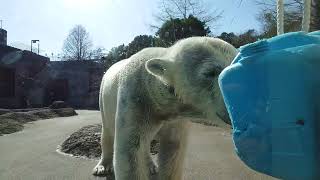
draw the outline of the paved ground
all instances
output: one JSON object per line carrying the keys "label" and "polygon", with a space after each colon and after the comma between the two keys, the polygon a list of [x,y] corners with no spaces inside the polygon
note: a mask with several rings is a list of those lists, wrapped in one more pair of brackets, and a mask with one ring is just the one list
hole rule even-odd
{"label": "paved ground", "polygon": [[[38,121],[31,124],[27,124],[23,131],[5,136],[0,136],[0,179],[3,180],[89,180],[99,180],[104,178],[98,178],[91,175],[91,170],[97,161],[75,158],[61,155],[56,152],[57,145],[61,144],[67,137],[75,131],[84,126],[100,122],[100,114],[96,111],[90,111],[80,110],[78,116],[64,118],[60,118]],[[248,168],[238,159],[234,153],[230,133],[226,130],[214,127],[205,126],[198,124],[192,124],[190,139],[185,166],[184,179],[189,180],[262,180],[273,179],[257,173]]]}

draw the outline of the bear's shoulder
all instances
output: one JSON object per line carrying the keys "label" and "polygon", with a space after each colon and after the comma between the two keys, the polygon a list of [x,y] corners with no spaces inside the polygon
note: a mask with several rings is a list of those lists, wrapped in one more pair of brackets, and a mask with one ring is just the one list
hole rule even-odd
{"label": "bear's shoulder", "polygon": [[149,48],[145,48],[141,50],[135,54],[130,57],[131,61],[140,60],[138,59],[148,60],[150,59],[164,56],[167,52],[168,50],[167,48],[157,47],[147,47]]}

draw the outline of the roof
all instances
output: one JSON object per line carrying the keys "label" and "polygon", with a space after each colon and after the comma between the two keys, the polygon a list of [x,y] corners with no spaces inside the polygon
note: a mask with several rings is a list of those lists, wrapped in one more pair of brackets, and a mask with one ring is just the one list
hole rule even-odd
{"label": "roof", "polygon": [[4,45],[0,45],[0,67],[1,65],[3,66],[14,67],[18,62],[25,61],[29,61],[26,63],[37,64],[45,64],[49,62],[50,60],[48,57],[42,56],[29,51],[23,50],[9,46]]}

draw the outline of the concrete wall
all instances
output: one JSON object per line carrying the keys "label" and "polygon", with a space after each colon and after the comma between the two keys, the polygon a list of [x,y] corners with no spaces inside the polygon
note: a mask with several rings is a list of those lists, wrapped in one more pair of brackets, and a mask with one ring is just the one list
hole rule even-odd
{"label": "concrete wall", "polygon": [[[101,80],[105,70],[103,65],[93,61],[50,61],[49,58],[38,55],[29,51],[24,51],[8,46],[0,46],[0,76],[0,87],[11,87],[12,83],[14,84],[13,96],[0,96],[0,108],[15,108],[38,107],[49,106],[54,100],[61,100],[65,101],[71,106],[79,108],[98,108],[98,98]],[[8,72],[14,72],[14,78],[10,78],[10,83],[8,83]],[[0,93],[8,93],[7,91],[0,91]]]}
{"label": "concrete wall", "polygon": [[0,45],[7,45],[7,31],[3,29],[0,28]]}
{"label": "concrete wall", "polygon": [[[14,72],[14,76],[13,80],[14,86],[13,92],[14,96],[0,97],[0,108],[22,108],[27,107],[29,103],[27,97],[29,92],[33,91],[34,92],[36,91],[35,87],[37,87],[36,82],[34,78],[46,65],[50,60],[47,58],[28,51],[24,51],[14,48],[7,46],[0,46],[0,68],[10,70]],[[41,106],[42,103],[40,103],[41,99],[39,101],[39,95],[37,95],[35,101],[35,102],[39,102],[34,104],[35,107]]]}
{"label": "concrete wall", "polygon": [[[98,96],[99,92],[100,84],[104,71],[102,66],[92,61],[54,61],[47,64],[43,71],[37,75],[36,79],[44,83],[44,94],[44,105],[46,106],[52,103],[52,101],[59,100],[65,101],[70,105],[74,107],[81,108],[98,108]],[[64,85],[60,86],[58,82],[63,82]],[[59,91],[59,87],[64,89],[63,91]]]}

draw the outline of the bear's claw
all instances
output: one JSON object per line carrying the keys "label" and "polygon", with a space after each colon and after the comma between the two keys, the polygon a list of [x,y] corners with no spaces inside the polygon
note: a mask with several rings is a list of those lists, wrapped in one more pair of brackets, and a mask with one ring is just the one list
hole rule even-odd
{"label": "bear's claw", "polygon": [[93,170],[93,175],[98,176],[106,176],[107,174],[111,174],[113,171],[112,165],[110,168],[110,166],[106,166],[106,167],[100,164],[98,164]]}

